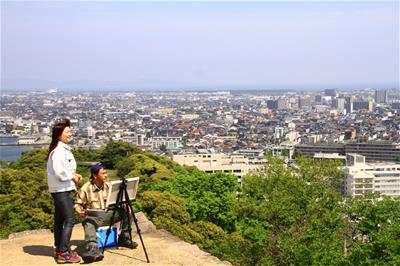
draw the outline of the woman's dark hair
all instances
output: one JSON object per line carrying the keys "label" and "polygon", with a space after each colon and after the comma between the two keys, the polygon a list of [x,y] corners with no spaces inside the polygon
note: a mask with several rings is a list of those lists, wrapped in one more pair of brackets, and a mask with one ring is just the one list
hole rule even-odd
{"label": "woman's dark hair", "polygon": [[56,120],[54,125],[52,129],[52,139],[49,148],[47,158],[49,158],[50,154],[56,147],[59,141],[59,138],[66,127],[70,127],[70,120],[68,119],[60,119]]}

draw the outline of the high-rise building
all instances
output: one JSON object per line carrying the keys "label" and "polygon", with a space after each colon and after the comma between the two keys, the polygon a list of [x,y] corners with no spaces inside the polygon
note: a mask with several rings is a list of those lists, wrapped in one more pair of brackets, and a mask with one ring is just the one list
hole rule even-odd
{"label": "high-rise building", "polygon": [[316,95],[315,98],[315,102],[320,103],[322,102],[322,96],[320,95]]}
{"label": "high-rise building", "polygon": [[298,102],[298,107],[301,109],[310,109],[311,107],[311,98],[309,97],[299,97]]}
{"label": "high-rise building", "polygon": [[348,97],[346,97],[345,100],[345,109],[347,114],[352,113],[353,111],[353,102],[354,100],[352,96]]}
{"label": "high-rise building", "polygon": [[387,91],[384,89],[378,89],[380,90],[375,90],[375,102],[378,103],[386,103],[387,101]]}
{"label": "high-rise building", "polygon": [[288,108],[288,104],[287,100],[283,98],[279,98],[277,101],[277,109],[279,110],[283,110]]}
{"label": "high-rise building", "polygon": [[332,100],[332,108],[336,109],[340,112],[344,111],[345,109],[345,99],[343,98],[336,98]]}

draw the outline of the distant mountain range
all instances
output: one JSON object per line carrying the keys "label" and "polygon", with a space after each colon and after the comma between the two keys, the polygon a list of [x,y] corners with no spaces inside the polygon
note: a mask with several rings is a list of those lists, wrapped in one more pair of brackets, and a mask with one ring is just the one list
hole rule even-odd
{"label": "distant mountain range", "polygon": [[341,84],[337,83],[333,84],[255,84],[248,85],[244,84],[232,84],[218,85],[200,84],[168,80],[148,79],[144,79],[132,82],[110,81],[99,81],[85,80],[63,81],[41,80],[35,79],[5,79],[1,81],[1,90],[29,90],[38,91],[56,88],[62,90],[66,89],[71,90],[106,90],[127,91],[150,90],[161,90],[165,91],[170,90],[274,90],[278,89],[283,90],[322,90],[327,88],[350,89],[381,88],[394,88],[399,89],[399,81],[395,82],[354,83],[346,84]]}
{"label": "distant mountain range", "polygon": [[195,86],[192,84],[182,83],[173,81],[165,80],[154,80],[148,79],[140,80],[133,82],[109,81],[78,80],[68,81],[39,80],[35,79],[6,79],[1,81],[1,88],[8,90],[16,90],[20,89],[29,90],[40,90],[53,88],[79,90],[83,89],[94,90],[100,89],[119,90],[134,90],[137,88],[161,88],[178,87]]}

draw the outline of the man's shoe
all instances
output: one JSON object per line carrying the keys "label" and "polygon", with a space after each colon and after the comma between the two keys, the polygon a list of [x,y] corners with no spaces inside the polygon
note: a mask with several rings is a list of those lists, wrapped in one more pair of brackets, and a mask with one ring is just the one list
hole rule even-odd
{"label": "man's shoe", "polygon": [[95,246],[92,248],[94,255],[95,253],[95,260],[97,261],[101,261],[104,257],[103,253],[100,250],[97,246]]}
{"label": "man's shoe", "polygon": [[65,251],[67,252],[58,252],[56,255],[56,262],[60,264],[63,263],[79,263],[81,260],[79,256],[75,253],[70,251]]}
{"label": "man's shoe", "polygon": [[101,261],[104,257],[104,255],[102,254],[97,246],[90,246],[87,251],[82,254],[82,259],[83,259],[85,263],[89,263],[97,261]]}
{"label": "man's shoe", "polygon": [[132,239],[132,241],[126,238],[119,238],[118,241],[118,246],[120,247],[124,247],[128,248],[133,249],[137,248],[138,244],[134,241]]}

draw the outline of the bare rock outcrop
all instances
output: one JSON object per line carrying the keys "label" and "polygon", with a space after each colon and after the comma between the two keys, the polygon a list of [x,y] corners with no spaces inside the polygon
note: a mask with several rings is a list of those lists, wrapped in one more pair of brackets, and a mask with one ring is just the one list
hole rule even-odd
{"label": "bare rock outcrop", "polygon": [[[164,230],[157,230],[153,224],[145,217],[143,213],[137,213],[138,224],[141,231],[144,244],[151,263],[147,263],[143,247],[140,242],[139,236],[137,234],[134,240],[139,243],[138,248],[133,250],[122,248],[108,248],[105,252],[105,256],[103,261],[92,263],[95,265],[231,265],[229,262],[221,261],[217,258],[199,249],[196,245],[192,245],[183,241]],[[35,230],[12,234],[5,240],[0,240],[0,265],[55,265],[56,263],[53,257],[53,236],[50,230]],[[81,225],[75,225],[71,241],[73,247],[77,247],[78,253],[81,251],[84,244],[84,233]]]}

